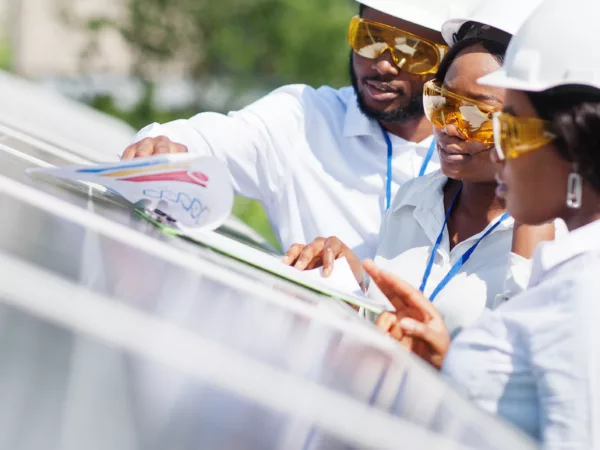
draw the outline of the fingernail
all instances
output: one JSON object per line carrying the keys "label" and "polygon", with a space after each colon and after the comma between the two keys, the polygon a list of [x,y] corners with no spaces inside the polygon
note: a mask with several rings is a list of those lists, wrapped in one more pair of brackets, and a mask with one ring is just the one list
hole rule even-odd
{"label": "fingernail", "polygon": [[421,327],[420,323],[411,319],[404,318],[399,323],[400,327],[406,331],[412,331],[412,332],[416,331]]}
{"label": "fingernail", "polygon": [[322,274],[323,277],[329,277],[331,275],[332,269],[328,267],[329,268],[324,268]]}

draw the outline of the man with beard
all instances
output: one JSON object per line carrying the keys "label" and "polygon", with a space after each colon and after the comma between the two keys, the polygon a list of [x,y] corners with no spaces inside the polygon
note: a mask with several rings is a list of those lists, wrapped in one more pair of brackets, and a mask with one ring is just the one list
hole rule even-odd
{"label": "man with beard", "polygon": [[440,31],[442,23],[452,15],[457,17],[477,0],[429,0],[425,2],[410,0],[363,0],[360,6],[360,15],[352,19],[349,30],[351,86],[337,90],[326,86],[316,89],[303,85],[284,86],[240,111],[227,114],[202,113],[188,120],[179,120],[164,125],[152,124],[140,131],[132,144],[123,152],[123,160],[156,154],[188,152],[216,156],[227,164],[237,193],[261,201],[283,248],[287,250],[293,243],[308,243],[321,236],[337,236],[361,258],[373,257],[381,220],[399,186],[408,180],[438,168],[430,124],[424,116],[422,101],[423,86],[435,73],[446,48]]}

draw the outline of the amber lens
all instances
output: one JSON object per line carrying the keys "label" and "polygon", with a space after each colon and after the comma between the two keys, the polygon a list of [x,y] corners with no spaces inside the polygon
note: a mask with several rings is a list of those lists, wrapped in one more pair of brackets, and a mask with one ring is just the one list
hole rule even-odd
{"label": "amber lens", "polygon": [[480,142],[489,145],[494,144],[492,115],[494,111],[492,107],[486,107],[479,102],[471,102],[467,99],[444,89],[432,81],[427,83],[424,88],[424,108],[426,116],[435,126],[441,129],[450,124],[455,126],[461,134],[464,139]]}
{"label": "amber lens", "polygon": [[396,65],[404,71],[414,74],[425,74],[434,71],[439,64],[441,57],[440,53],[436,45],[404,31],[356,17],[352,19],[349,31],[349,42],[353,50],[359,55],[369,59],[377,59],[386,51],[390,51]]}
{"label": "amber lens", "polygon": [[543,120],[536,118],[527,118],[515,117],[506,113],[496,113],[493,117],[496,146],[501,149],[502,156],[508,159],[514,159],[525,153],[538,149],[555,139],[555,135],[550,130],[550,124]]}

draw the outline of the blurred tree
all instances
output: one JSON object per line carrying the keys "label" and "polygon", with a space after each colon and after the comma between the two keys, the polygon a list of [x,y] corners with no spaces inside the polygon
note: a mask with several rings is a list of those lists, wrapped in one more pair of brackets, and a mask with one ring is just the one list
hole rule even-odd
{"label": "blurred tree", "polygon": [[[235,95],[256,88],[263,90],[290,83],[305,83],[315,86],[326,84],[338,87],[348,83],[348,46],[346,40],[346,30],[349,19],[356,11],[356,3],[352,0],[125,0],[125,13],[118,19],[100,16],[86,19],[85,24],[90,31],[90,44],[86,51],[93,51],[95,37],[107,27],[118,30],[135,54],[135,75],[147,81],[156,80],[165,64],[177,64],[190,79],[205,83],[216,79]],[[59,0],[63,5],[63,11],[69,11],[68,4],[75,0]]]}
{"label": "blurred tree", "polygon": [[[84,23],[69,14],[75,0],[56,0],[62,3],[65,20],[72,25],[86,27],[89,31],[89,44],[82,55],[84,59],[95,51],[98,36],[108,28],[117,30],[135,54],[134,74],[144,82],[145,92],[138,105],[128,111],[119,110],[110,98],[99,97],[90,102],[96,107],[124,119],[137,128],[152,122],[164,122],[177,118],[187,117],[210,108],[204,102],[201,90],[217,81],[231,99],[224,102],[224,109],[228,109],[233,99],[251,90],[264,92],[285,84],[302,83],[317,86],[324,84],[339,87],[348,84],[349,49],[346,37],[349,18],[357,12],[357,3],[353,0],[123,0],[125,14],[118,18],[99,16],[85,19]],[[158,111],[153,101],[154,82],[160,79],[163,68],[171,63],[180,67],[187,78],[197,82],[198,92],[184,111]],[[276,246],[275,239],[264,213],[258,203],[238,198],[234,212]]]}

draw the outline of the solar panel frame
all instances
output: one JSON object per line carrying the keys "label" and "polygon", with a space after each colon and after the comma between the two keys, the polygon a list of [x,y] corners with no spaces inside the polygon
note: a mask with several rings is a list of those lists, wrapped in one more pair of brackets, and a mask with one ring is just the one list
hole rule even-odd
{"label": "solar panel frame", "polygon": [[[166,235],[138,217],[122,203],[99,190],[35,181],[24,175],[25,168],[38,165],[74,163],[48,146],[21,139],[5,129],[5,138],[0,143],[0,210],[9,212],[0,225],[0,302],[14,314],[28,312],[41,330],[50,326],[72,335],[72,340],[90,340],[90,329],[77,329],[78,317],[59,323],[44,313],[39,303],[36,311],[25,305],[43,290],[51,304],[60,302],[60,297],[52,296],[51,281],[66,283],[77,298],[100,298],[103,304],[145,317],[159,328],[170,327],[185,335],[190,352],[200,352],[204,345],[222,347],[231,361],[246,360],[246,367],[260,367],[276,380],[279,375],[296,382],[287,394],[297,398],[298,405],[281,405],[281,398],[265,396],[265,389],[247,382],[243,393],[234,382],[245,384],[243,365],[224,374],[234,380],[224,388],[216,375],[183,374],[191,385],[203,386],[201,390],[221,388],[214,398],[237,405],[260,402],[260,410],[286,431],[272,440],[276,448],[396,447],[399,439],[413,436],[411,448],[430,448],[432,438],[440,448],[462,448],[475,441],[477,448],[533,448],[531,442],[513,428],[481,413],[452,390],[433,370],[354,314],[353,310],[328,297],[300,287],[205,248]],[[332,399],[342,417],[350,410],[361,411],[358,423],[350,414],[345,425],[320,414],[328,408],[317,398],[304,399],[299,393],[312,390]],[[20,278],[34,273],[43,274],[28,283],[18,284],[14,268],[21,268]],[[155,367],[148,377],[161,387],[164,373]],[[252,413],[239,412],[237,426],[252,423]],[[182,418],[193,416],[193,408],[177,403]],[[191,442],[198,443],[191,421],[188,429],[176,431],[190,433]],[[110,347],[110,332],[97,345]],[[156,410],[168,415],[168,407],[156,404]],[[32,391],[43,392],[43,386],[31,384]],[[142,417],[151,407],[147,406],[136,413]],[[212,353],[207,362],[222,361]],[[262,440],[246,448],[261,448]],[[377,429],[385,430],[386,436],[377,435]],[[8,355],[0,349],[0,361]],[[0,415],[9,413],[0,405]],[[147,392],[140,398],[153,397]],[[141,433],[147,439],[150,431]],[[273,395],[286,395],[283,390]]]}

